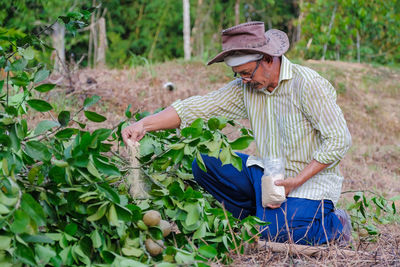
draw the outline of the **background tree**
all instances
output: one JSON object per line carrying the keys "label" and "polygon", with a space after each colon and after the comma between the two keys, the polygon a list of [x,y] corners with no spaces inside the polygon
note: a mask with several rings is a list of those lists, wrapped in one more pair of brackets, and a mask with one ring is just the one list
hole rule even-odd
{"label": "background tree", "polygon": [[189,0],[183,0],[183,29],[184,49],[184,56],[185,60],[190,60],[191,56],[190,34],[191,30],[190,29],[190,5]]}
{"label": "background tree", "polygon": [[[205,61],[220,50],[220,30],[246,21],[255,20],[264,21],[267,29],[276,28],[287,32],[292,44],[290,54],[306,58],[337,60],[352,60],[362,62],[376,62],[386,64],[397,64],[400,60],[399,44],[400,6],[399,0],[388,1],[344,0],[329,1],[317,0],[250,0],[246,1],[232,0],[199,0],[190,2],[189,14],[192,55]],[[35,34],[51,22],[53,18],[72,7],[83,7],[100,6],[98,13],[94,15],[91,30],[80,33],[80,38],[74,39],[67,35],[63,39],[62,26],[55,24],[50,34],[54,34],[54,47],[58,47],[59,57],[51,56],[48,52],[38,53],[36,57],[47,63],[59,58],[63,60],[63,42],[66,54],[64,58],[83,58],[83,66],[107,59],[107,64],[112,67],[130,66],[144,64],[148,61],[162,61],[184,57],[183,22],[183,1],[155,0],[150,1],[140,0],[68,0],[64,1],[56,0],[43,1],[31,0],[17,0],[0,2],[0,15],[1,27],[8,27],[10,35],[26,30]],[[107,37],[100,40],[93,37],[100,32]],[[98,55],[100,46],[107,56]],[[100,17],[104,17],[104,22],[98,23]],[[57,62],[53,68],[60,69]],[[103,25],[101,32],[98,25]]]}

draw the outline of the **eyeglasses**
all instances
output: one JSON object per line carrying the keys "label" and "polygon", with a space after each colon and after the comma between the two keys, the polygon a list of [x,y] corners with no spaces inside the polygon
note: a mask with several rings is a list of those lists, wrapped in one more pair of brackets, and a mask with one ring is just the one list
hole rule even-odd
{"label": "eyeglasses", "polygon": [[[258,60],[257,59],[257,63],[255,68],[250,77],[240,77],[243,81],[247,81],[248,82],[252,80],[260,64],[261,60],[262,59]],[[238,73],[235,72],[234,75],[235,79],[236,78],[238,77]]]}

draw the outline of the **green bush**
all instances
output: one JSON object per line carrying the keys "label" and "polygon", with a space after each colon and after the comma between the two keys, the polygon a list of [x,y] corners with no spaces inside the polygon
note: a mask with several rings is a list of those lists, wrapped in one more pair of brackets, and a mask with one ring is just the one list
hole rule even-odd
{"label": "green bush", "polygon": [[[132,199],[128,193],[128,186],[124,177],[130,173],[129,161],[120,155],[119,150],[122,145],[121,130],[133,117],[128,108],[126,112],[127,119],[113,129],[100,128],[91,132],[85,130],[86,125],[78,119],[81,112],[90,122],[101,123],[107,118],[89,109],[101,99],[97,95],[86,98],[78,110],[62,110],[56,113],[52,104],[44,100],[45,93],[55,89],[55,84],[44,83],[51,72],[34,60],[35,52],[33,45],[46,47],[38,35],[19,35],[11,38],[2,32],[0,38],[9,42],[9,48],[0,50],[0,69],[7,75],[0,83],[1,92],[0,101],[0,260],[1,266],[21,266],[25,264],[33,266],[67,266],[84,265],[143,266],[157,262],[183,263],[204,266],[206,261],[218,259],[229,261],[228,253],[232,250],[243,251],[243,241],[253,242],[258,234],[257,225],[265,224],[253,216],[241,221],[237,220],[209,195],[204,193],[192,180],[191,163],[196,156],[201,168],[205,169],[201,153],[220,158],[224,164],[232,164],[240,170],[241,159],[232,150],[246,148],[253,139],[247,129],[241,129],[242,136],[232,142],[220,131],[229,123],[235,123],[222,118],[212,118],[206,124],[200,119],[178,133],[175,129],[146,135],[141,141],[140,152],[141,171],[152,185],[147,199]],[[142,224],[143,213],[152,209],[160,211],[162,218],[174,223],[179,230],[164,238],[159,226],[149,227]],[[88,13],[73,12],[61,18],[71,31],[84,26],[83,20],[88,19]],[[147,251],[144,243],[147,238],[163,241],[163,254],[152,257]],[[38,112],[49,115],[49,119],[43,120],[32,127],[30,120]],[[134,114],[137,120],[149,113]]]}

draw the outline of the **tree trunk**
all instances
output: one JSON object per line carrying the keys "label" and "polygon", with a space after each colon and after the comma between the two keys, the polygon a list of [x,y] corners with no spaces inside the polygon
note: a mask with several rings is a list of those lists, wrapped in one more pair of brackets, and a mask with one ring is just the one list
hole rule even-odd
{"label": "tree trunk", "polygon": [[150,60],[153,58],[153,54],[158,40],[159,34],[163,25],[165,17],[167,13],[169,8],[169,3],[171,2],[167,2],[166,6],[164,6],[163,12],[159,21],[156,31],[153,41],[152,45],[151,46],[150,51],[148,56]]}
{"label": "tree trunk", "polygon": [[52,38],[53,48],[55,49],[54,64],[54,72],[57,73],[64,73],[65,59],[65,27],[64,25],[57,22],[53,25],[52,29],[53,29],[51,37]]}
{"label": "tree trunk", "polygon": [[272,22],[270,16],[268,16],[267,19],[268,29],[272,29]]}
{"label": "tree trunk", "polygon": [[[92,56],[93,50],[92,52],[93,47],[93,43],[97,42],[96,41],[95,37],[94,39],[94,34],[95,28],[94,30],[95,16],[95,12],[93,12],[91,16],[91,21],[89,27],[90,27],[89,38],[88,56],[88,65],[90,69],[92,66]],[[93,0],[92,5],[92,7],[95,7],[96,2],[97,1]]]}
{"label": "tree trunk", "polygon": [[335,5],[334,10],[333,10],[330,22],[328,31],[327,36],[328,36],[328,40],[324,45],[323,50],[323,54],[321,60],[325,60],[325,58],[328,42],[329,44],[329,38],[330,34],[333,24],[335,17],[336,12],[338,4],[336,1]]}
{"label": "tree trunk", "polygon": [[360,63],[360,37],[358,29],[357,32],[357,62]]}
{"label": "tree trunk", "polygon": [[202,54],[201,48],[202,44],[203,34],[203,29],[201,26],[201,22],[203,15],[203,0],[198,0],[196,11],[196,17],[193,28],[192,29],[192,33],[191,33],[193,37],[192,50],[194,56],[197,57],[201,56]]}
{"label": "tree trunk", "polygon": [[240,22],[240,0],[236,0],[235,5],[235,25],[238,25]]}
{"label": "tree trunk", "polygon": [[98,44],[98,50],[96,54],[97,54],[96,63],[97,66],[104,67],[106,63],[106,53],[107,45],[106,30],[106,26],[104,17],[101,17],[98,21],[97,26],[98,24],[98,31],[99,35]]}
{"label": "tree trunk", "polygon": [[299,5],[299,13],[300,11],[299,15],[297,27],[296,32],[296,39],[295,43],[296,42],[300,41],[301,35],[301,24],[303,19],[304,13],[302,9],[303,4],[303,0],[300,0]]}
{"label": "tree trunk", "polygon": [[189,0],[183,0],[183,25],[184,25],[183,29],[184,49],[184,59],[186,60],[190,60],[191,56],[190,36],[190,5]]}

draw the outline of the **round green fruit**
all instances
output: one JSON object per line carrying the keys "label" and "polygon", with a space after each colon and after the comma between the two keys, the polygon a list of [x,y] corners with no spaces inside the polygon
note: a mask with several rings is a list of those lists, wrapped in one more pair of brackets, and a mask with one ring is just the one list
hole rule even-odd
{"label": "round green fruit", "polygon": [[143,221],[146,225],[151,227],[159,224],[161,219],[161,216],[159,212],[154,210],[149,210],[151,211],[147,211],[143,217]]}
{"label": "round green fruit", "polygon": [[159,226],[163,233],[163,237],[164,237],[168,236],[171,232],[171,225],[168,221],[162,220],[161,219]]}
{"label": "round green fruit", "polygon": [[156,256],[162,253],[163,249],[163,245],[164,245],[162,240],[159,240],[155,241],[150,238],[148,238],[147,240],[146,238],[145,245],[146,249],[149,253],[152,256]]}
{"label": "round green fruit", "polygon": [[359,230],[359,236],[361,237],[365,237],[369,236],[369,234],[367,230],[363,228]]}

